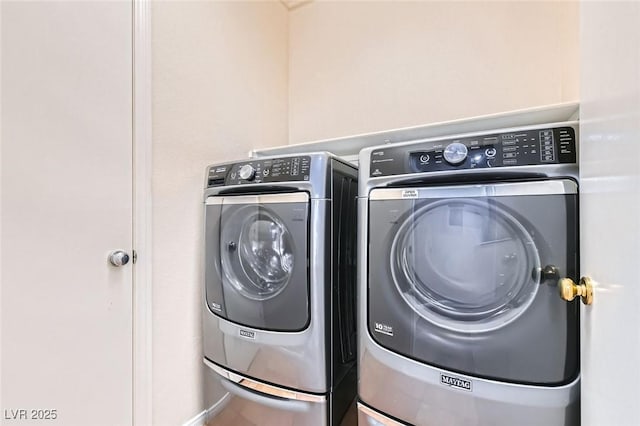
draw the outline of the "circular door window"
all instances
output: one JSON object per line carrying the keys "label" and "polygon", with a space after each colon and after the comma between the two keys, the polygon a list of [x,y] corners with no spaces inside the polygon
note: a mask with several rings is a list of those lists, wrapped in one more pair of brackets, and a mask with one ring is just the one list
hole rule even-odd
{"label": "circular door window", "polygon": [[262,207],[250,206],[233,213],[231,221],[223,227],[221,243],[223,243],[221,261],[225,276],[234,288],[245,297],[255,300],[265,300],[276,296],[285,289],[293,273],[294,257],[293,253],[294,247],[290,233],[280,219],[274,214]]}
{"label": "circular door window", "polygon": [[489,200],[455,199],[434,202],[416,210],[401,226],[393,242],[391,253],[392,272],[396,287],[408,305],[423,318],[439,327],[462,332],[485,332],[501,327],[511,322],[524,312],[534,299],[539,285],[531,278],[531,271],[540,266],[539,256],[533,240],[521,223],[498,204]]}

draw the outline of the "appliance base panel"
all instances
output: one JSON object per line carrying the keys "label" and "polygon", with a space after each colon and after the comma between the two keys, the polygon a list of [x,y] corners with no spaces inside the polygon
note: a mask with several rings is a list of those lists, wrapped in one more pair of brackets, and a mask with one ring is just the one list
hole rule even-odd
{"label": "appliance base panel", "polygon": [[[495,382],[462,375],[420,364],[374,347],[386,358],[381,360],[375,358],[366,349],[361,359],[358,397],[365,405],[408,424],[424,426],[481,426],[485,425],[498,426],[580,426],[580,382],[578,378],[569,385],[558,387],[539,387]],[[441,384],[441,374],[470,381],[472,390],[459,389]],[[399,423],[388,423],[362,422],[366,425],[395,424]]]}
{"label": "appliance base panel", "polygon": [[[205,363],[212,371],[216,378],[227,392],[216,406],[215,412],[211,413],[207,422],[208,426],[339,426],[355,397],[356,377],[356,370],[355,366],[348,372],[344,378],[330,393],[323,395],[311,394],[278,387],[274,385],[264,384],[229,371],[218,366],[205,359]],[[285,396],[294,394],[296,399],[290,399]],[[255,389],[265,390],[274,394],[265,393]]]}

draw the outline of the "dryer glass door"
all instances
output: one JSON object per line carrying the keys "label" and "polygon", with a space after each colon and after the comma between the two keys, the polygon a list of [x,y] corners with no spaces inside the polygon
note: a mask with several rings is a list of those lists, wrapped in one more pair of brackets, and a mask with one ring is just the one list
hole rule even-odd
{"label": "dryer glass door", "polygon": [[546,266],[553,266],[564,276],[577,277],[577,185],[569,180],[552,181],[507,183],[409,189],[377,189],[372,191],[370,199],[368,298],[369,329],[374,339],[384,346],[413,358],[467,374],[525,383],[561,383],[577,374],[577,307],[558,298],[555,278],[542,274]]}
{"label": "dryer glass door", "polygon": [[440,327],[466,331],[487,331],[507,324],[523,312],[537,294],[538,286],[531,278],[531,272],[541,266],[535,244],[527,229],[506,209],[490,200],[467,198],[440,199],[414,208],[411,217],[404,221],[393,241],[391,253],[392,270],[395,285],[409,306],[424,318]]}
{"label": "dryer glass door", "polygon": [[[212,311],[217,312],[212,302],[219,306],[218,312],[230,320],[243,325],[261,329],[282,331],[301,330],[307,325],[309,316],[307,256],[308,224],[308,195],[303,193],[250,196],[213,197],[216,204],[210,210],[219,216],[219,228],[207,236],[207,260],[216,263],[218,268],[211,268],[207,277],[208,302]],[[207,218],[207,224],[215,222],[215,217]]]}

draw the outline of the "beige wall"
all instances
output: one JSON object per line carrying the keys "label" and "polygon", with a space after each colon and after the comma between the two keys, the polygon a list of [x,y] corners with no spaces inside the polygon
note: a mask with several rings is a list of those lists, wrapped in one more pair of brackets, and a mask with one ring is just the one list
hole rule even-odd
{"label": "beige wall", "polygon": [[205,401],[202,360],[201,301],[202,277],[202,216],[201,201],[206,164],[246,157],[250,148],[287,144],[288,25],[286,9],[278,2],[163,2],[153,4],[153,297],[153,405],[154,425],[179,425],[216,401]]}
{"label": "beige wall", "polygon": [[501,2],[479,1],[468,2],[332,1],[314,1],[290,12],[290,79],[289,92],[290,144],[300,142],[415,125],[578,99],[578,42],[579,30],[577,2]]}

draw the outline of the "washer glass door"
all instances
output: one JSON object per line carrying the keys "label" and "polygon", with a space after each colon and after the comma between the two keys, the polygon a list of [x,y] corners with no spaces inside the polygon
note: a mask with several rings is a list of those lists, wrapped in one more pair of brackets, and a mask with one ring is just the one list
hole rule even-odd
{"label": "washer glass door", "polygon": [[287,194],[272,194],[245,196],[211,197],[207,210],[206,223],[207,232],[206,253],[208,265],[206,275],[207,301],[211,311],[239,324],[260,329],[279,331],[294,331],[304,329],[309,322],[308,255],[308,229],[309,199],[307,193],[298,192]]}
{"label": "washer glass door", "polygon": [[289,230],[280,217],[268,207],[259,205],[246,205],[239,209],[234,209],[233,215],[228,218],[226,224],[221,231],[221,257],[222,269],[228,282],[243,296],[255,300],[266,300],[274,297],[281,293],[290,282],[293,274],[294,256],[294,247],[293,238]]}

